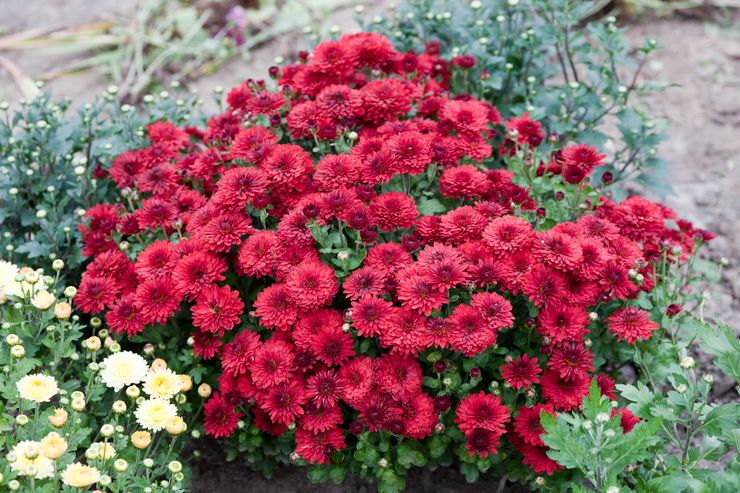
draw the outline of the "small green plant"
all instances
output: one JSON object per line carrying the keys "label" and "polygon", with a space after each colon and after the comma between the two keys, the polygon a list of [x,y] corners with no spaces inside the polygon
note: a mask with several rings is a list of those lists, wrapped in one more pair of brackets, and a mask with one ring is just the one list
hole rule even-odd
{"label": "small green plant", "polygon": [[163,119],[184,124],[192,117],[197,98],[191,94],[179,99],[166,92],[145,97],[141,114],[132,106],[116,102],[117,88],[113,85],[103,97],[73,112],[70,100],[53,101],[48,93],[39,93],[34,98],[21,100],[18,108],[14,109],[6,102],[0,103],[0,256],[21,264],[33,263],[47,269],[55,258],[65,258],[73,281],[82,262],[80,235],[77,224],[87,208],[113,197],[109,181],[102,179],[116,156],[145,142],[145,124]]}

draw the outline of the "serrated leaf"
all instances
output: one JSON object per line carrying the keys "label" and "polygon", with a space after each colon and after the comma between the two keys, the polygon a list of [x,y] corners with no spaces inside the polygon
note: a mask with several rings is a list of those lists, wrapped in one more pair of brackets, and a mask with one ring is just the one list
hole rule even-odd
{"label": "serrated leaf", "polygon": [[734,403],[730,403],[713,407],[706,415],[703,421],[703,428],[706,434],[710,436],[720,436],[724,430],[737,428],[740,421],[740,404]]}

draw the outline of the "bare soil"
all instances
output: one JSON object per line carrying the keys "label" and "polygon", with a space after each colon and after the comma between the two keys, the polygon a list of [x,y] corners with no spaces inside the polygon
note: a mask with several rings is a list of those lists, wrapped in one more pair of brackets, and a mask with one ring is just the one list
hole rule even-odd
{"label": "bare soil", "polygon": [[[722,282],[706,305],[706,314],[724,320],[733,327],[740,328],[740,35],[717,25],[677,19],[666,19],[633,26],[629,35],[635,42],[644,36],[657,37],[663,47],[646,70],[646,77],[672,82],[678,85],[646,99],[651,112],[670,121],[669,134],[658,153],[669,162],[670,174],[666,178],[675,191],[666,201],[681,215],[718,234],[707,251],[714,260],[729,259]],[[305,470],[287,467],[268,480],[238,462],[226,463],[217,445],[204,446],[202,458],[195,461],[193,491],[197,493],[259,492],[264,493],[302,492],[313,493],[374,492],[374,487],[356,478],[349,478],[341,485],[313,485],[306,479]],[[10,33],[30,28],[68,26],[132,14],[134,1],[96,0],[94,10],[89,0],[0,0],[1,24]],[[198,81],[197,86],[204,95],[217,86],[230,87],[250,77],[262,77],[275,56],[292,53],[302,47],[301,35],[296,33],[253,51],[248,59],[240,58],[225,64],[218,73]],[[432,492],[463,493],[478,491],[496,491],[498,479],[484,476],[476,485],[468,485],[462,476],[452,470],[415,470],[408,477],[408,491],[413,493]],[[68,96],[79,103],[103,92],[108,84],[93,72],[52,80],[48,84],[57,96]],[[33,78],[68,62],[72,56],[28,51],[0,51],[0,55]],[[0,99],[17,99],[21,95],[8,73],[0,68]],[[323,25],[337,24],[353,29],[351,9],[330,15]],[[521,488],[507,486],[503,491],[516,492]]]}

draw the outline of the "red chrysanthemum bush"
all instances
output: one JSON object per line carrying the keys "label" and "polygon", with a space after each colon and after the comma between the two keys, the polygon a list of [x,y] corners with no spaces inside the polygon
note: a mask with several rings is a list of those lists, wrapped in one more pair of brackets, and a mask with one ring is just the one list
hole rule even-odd
{"label": "red chrysanthemum bush", "polygon": [[556,473],[563,468],[548,456],[539,419],[542,412],[553,414],[577,410],[593,379],[608,396],[631,344],[650,339],[659,326],[633,301],[656,284],[659,263],[677,264],[684,261],[698,234],[704,241],[711,236],[676,218],[671,209],[636,196],[615,204],[587,179],[605,157],[587,144],[547,150],[544,129],[526,114],[503,121],[496,108],[468,96],[448,94],[447,82],[459,68],[433,54],[397,53],[382,35],[363,33],[324,43],[280,71],[275,89],[250,80],[228,92],[226,112],[209,119],[206,129],[179,128],[160,122],[148,127],[150,147],[125,153],[113,163],[110,174],[121,189],[121,203],[93,206],[82,229],[86,253],[92,257],[74,302],[83,313],[102,314],[110,330],[160,344],[160,349],[192,346],[192,356],[180,359],[218,389],[204,405],[203,424],[206,435],[231,438],[254,466],[269,469],[272,460],[325,464],[335,480],[347,471],[380,481],[389,490],[403,485],[402,472],[414,465],[447,465],[457,461],[465,469],[487,470],[496,463],[514,479]]}

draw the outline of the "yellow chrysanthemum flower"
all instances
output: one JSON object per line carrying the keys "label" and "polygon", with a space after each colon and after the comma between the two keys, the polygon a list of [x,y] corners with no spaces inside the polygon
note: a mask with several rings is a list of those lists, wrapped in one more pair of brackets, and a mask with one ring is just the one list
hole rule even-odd
{"label": "yellow chrysanthemum flower", "polygon": [[159,368],[149,372],[144,381],[143,388],[145,392],[154,398],[169,399],[176,395],[181,390],[183,382],[177,374],[168,368]]}
{"label": "yellow chrysanthemum flower", "polygon": [[96,468],[77,462],[75,462],[67,466],[61,474],[63,483],[69,486],[80,488],[86,488],[96,483],[100,480],[101,476],[100,472]]}
{"label": "yellow chrysanthemum flower", "polygon": [[67,449],[68,445],[66,440],[62,436],[55,432],[51,432],[41,441],[40,448],[40,453],[50,459],[54,460],[62,456]]}
{"label": "yellow chrysanthemum flower", "polygon": [[136,419],[140,426],[150,431],[159,431],[165,428],[168,422],[177,415],[177,409],[173,404],[166,400],[157,398],[151,398],[141,403],[135,412]]}
{"label": "yellow chrysanthemum flower", "polygon": [[52,397],[58,393],[59,389],[56,381],[53,377],[41,374],[35,374],[31,375],[27,375],[20,379],[16,384],[17,390],[22,398],[36,402],[48,402]]}
{"label": "yellow chrysanthemum flower", "polygon": [[31,304],[38,309],[44,311],[48,310],[55,302],[55,296],[51,293],[46,290],[38,290],[34,295],[31,300]]}

